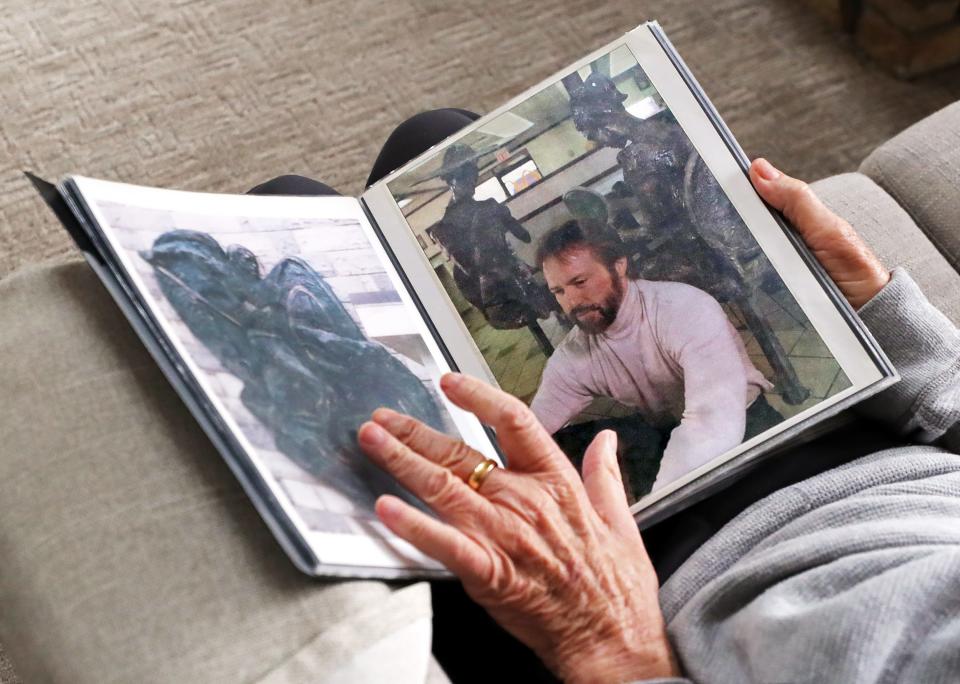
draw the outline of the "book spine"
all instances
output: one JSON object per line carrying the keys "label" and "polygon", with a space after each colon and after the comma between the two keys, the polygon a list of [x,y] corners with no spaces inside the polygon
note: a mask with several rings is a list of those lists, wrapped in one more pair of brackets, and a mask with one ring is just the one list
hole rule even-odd
{"label": "book spine", "polygon": [[71,237],[78,248],[85,254],[94,259],[99,263],[103,263],[103,258],[96,249],[91,239],[70,209],[63,195],[56,186],[28,171],[24,171],[24,175],[29,179],[31,183]]}

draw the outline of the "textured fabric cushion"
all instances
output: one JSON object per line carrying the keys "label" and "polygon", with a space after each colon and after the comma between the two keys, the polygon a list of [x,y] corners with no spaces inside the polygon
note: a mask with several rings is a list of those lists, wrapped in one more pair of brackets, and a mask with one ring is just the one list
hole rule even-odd
{"label": "textured fabric cushion", "polygon": [[0,643],[0,684],[22,684],[22,681],[16,673],[12,663],[6,656]]}
{"label": "textured fabric cushion", "polygon": [[166,382],[85,262],[55,267],[34,267],[0,283],[0,563],[0,638],[24,682],[226,682],[377,681],[391,677],[422,682],[428,675],[443,676],[431,662],[429,586],[421,583],[401,588],[370,581],[322,582],[300,574],[282,552],[221,459]]}
{"label": "textured fabric cushion", "polygon": [[947,315],[955,324],[960,325],[960,275],[926,237],[900,205],[869,178],[859,173],[847,173],[812,183],[812,188],[828,207],[849,221],[876,253],[889,269],[902,266],[910,273],[933,304]]}
{"label": "textured fabric cushion", "polygon": [[916,123],[875,150],[861,165],[861,172],[871,177],[903,206],[921,228],[954,266],[960,270],[960,101]]}

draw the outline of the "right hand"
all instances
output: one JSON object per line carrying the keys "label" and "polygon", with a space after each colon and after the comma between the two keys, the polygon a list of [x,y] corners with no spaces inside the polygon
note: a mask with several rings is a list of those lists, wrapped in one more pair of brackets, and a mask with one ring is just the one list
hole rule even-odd
{"label": "right hand", "polygon": [[[679,675],[658,601],[658,580],[625,497],[617,461],[615,432],[602,431],[586,450],[582,478],[526,405],[516,398],[468,376],[447,373],[441,380],[441,388],[452,402],[495,429],[500,446],[509,457],[510,469],[496,468],[476,491],[465,482],[484,456],[458,440],[438,432],[410,417],[380,408],[358,432],[359,443],[372,460],[438,513],[439,520],[389,494],[378,498],[375,512],[389,529],[457,574],[470,597],[489,612],[502,627],[533,649],[560,678],[569,682],[618,682]],[[493,657],[480,648],[477,657]]]}
{"label": "right hand", "polygon": [[877,294],[890,280],[890,273],[849,224],[824,206],[806,183],[782,173],[763,158],[753,160],[750,169],[750,178],[757,191],[765,201],[785,215],[854,309],[858,309]]}

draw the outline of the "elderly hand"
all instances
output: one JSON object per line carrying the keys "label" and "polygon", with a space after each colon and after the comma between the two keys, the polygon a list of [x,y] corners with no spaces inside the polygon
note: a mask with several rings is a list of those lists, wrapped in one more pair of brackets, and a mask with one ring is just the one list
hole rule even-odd
{"label": "elderly hand", "polygon": [[848,223],[825,207],[806,183],[782,173],[764,159],[756,159],[750,167],[750,178],[761,197],[776,209],[783,212],[854,309],[858,309],[879,292],[890,280],[890,273]]}
{"label": "elderly hand", "polygon": [[407,416],[381,408],[359,429],[360,444],[372,459],[439,514],[438,521],[393,496],[378,499],[376,513],[388,528],[449,568],[461,579],[468,594],[512,634],[532,648],[559,677],[574,682],[626,681],[677,674],[658,602],[658,582],[628,507],[616,458],[616,435],[610,431],[601,432],[586,451],[582,478],[524,403],[471,377],[448,373],[440,385],[450,400],[496,430],[499,444],[509,459],[509,470],[494,469],[475,492],[465,482],[484,456],[457,440],[440,433]]}

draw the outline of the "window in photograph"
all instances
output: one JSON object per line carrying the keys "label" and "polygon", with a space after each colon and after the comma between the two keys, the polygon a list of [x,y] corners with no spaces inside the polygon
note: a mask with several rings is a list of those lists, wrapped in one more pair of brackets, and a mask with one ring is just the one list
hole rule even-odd
{"label": "window in photograph", "polygon": [[511,196],[516,194],[530,187],[542,179],[541,173],[533,159],[529,158],[519,165],[504,173],[500,177]]}

